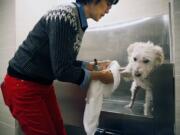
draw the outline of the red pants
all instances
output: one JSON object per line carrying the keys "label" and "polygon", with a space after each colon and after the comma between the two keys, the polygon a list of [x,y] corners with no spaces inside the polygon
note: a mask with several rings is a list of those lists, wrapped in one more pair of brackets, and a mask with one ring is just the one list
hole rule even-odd
{"label": "red pants", "polygon": [[65,129],[63,123],[63,122],[56,98],[53,86],[51,85],[44,85],[28,81],[22,80],[6,75],[4,81],[1,86],[2,91],[5,103],[9,108],[12,114],[18,121],[25,135],[66,135]]}

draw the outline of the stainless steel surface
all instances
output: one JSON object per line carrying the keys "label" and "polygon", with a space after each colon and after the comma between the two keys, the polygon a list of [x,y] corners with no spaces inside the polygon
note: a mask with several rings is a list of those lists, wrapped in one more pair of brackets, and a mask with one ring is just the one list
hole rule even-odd
{"label": "stainless steel surface", "polygon": [[64,122],[67,125],[73,125],[83,127],[82,120],[83,120],[83,116],[85,104],[85,99],[86,91],[81,90],[79,87],[79,86],[73,84],[67,83],[57,82],[56,80],[55,85],[56,91],[56,95],[60,105]]}
{"label": "stainless steel surface", "polygon": [[121,65],[126,65],[127,63],[127,54],[126,50],[129,44],[139,41],[151,41],[158,45],[162,46],[165,53],[165,57],[168,62],[170,60],[169,33],[169,19],[168,15],[161,15],[163,16],[149,17],[148,17],[133,21],[130,22],[116,23],[110,25],[106,25],[101,27],[95,27],[89,28],[84,37],[84,38],[81,49],[80,50],[79,59],[91,61],[95,58],[99,60],[108,59],[114,60],[114,59],[119,61]]}
{"label": "stainless steel surface", "polygon": [[[99,60],[103,60],[107,59],[114,60],[118,60],[121,66],[125,66],[127,63],[127,54],[126,50],[129,44],[140,41],[151,41],[163,47],[165,54],[166,63],[170,63],[170,54],[169,23],[169,19],[168,15],[161,15],[163,16],[149,17],[137,20],[131,22],[117,23],[110,25],[99,27],[90,28],[85,35],[80,52],[78,57],[80,60],[93,61],[95,58]],[[142,111],[143,113],[144,94],[142,90],[138,95],[136,100],[135,107],[131,110],[124,109],[124,105],[129,101],[130,97],[130,93],[129,89],[131,84],[126,82],[122,81],[117,89],[110,98],[104,99],[103,110],[101,120],[101,126],[104,127],[119,129],[119,128],[116,124],[120,123],[123,118],[127,119],[131,118],[143,122],[139,124],[147,123],[147,129],[151,130],[154,118],[153,116],[149,117],[144,117]],[[61,105],[62,114],[66,125],[71,125],[81,127],[83,127],[83,115],[85,104],[85,99],[86,91],[80,90],[78,86],[72,84],[57,82],[55,82],[57,96],[58,100]],[[107,125],[107,121],[111,121],[111,125]],[[172,88],[171,91],[175,91]],[[106,113],[109,115],[104,115]]]}
{"label": "stainless steel surface", "polygon": [[[163,48],[165,55],[165,60],[168,64],[170,61],[170,55],[169,22],[169,15],[161,15],[163,16],[150,17],[142,18],[142,19],[129,22],[120,23],[116,23],[112,25],[108,25],[103,27],[98,27],[90,28],[86,35],[85,35],[82,48],[80,52],[79,58],[85,60],[91,61],[95,58],[103,60],[105,59],[118,60],[121,66],[125,66],[127,63],[127,52],[126,50],[129,44],[140,41],[145,41],[143,42],[151,41],[155,44],[159,45]],[[136,99],[135,105],[131,111],[123,106],[128,103],[130,99],[130,86],[131,82],[126,83],[122,79],[121,83],[117,89],[113,94],[111,98],[105,99],[104,102],[103,109],[107,110],[107,111],[123,113],[133,115],[143,115],[144,92],[145,91],[139,91],[137,101]],[[117,106],[119,103],[119,109]]]}

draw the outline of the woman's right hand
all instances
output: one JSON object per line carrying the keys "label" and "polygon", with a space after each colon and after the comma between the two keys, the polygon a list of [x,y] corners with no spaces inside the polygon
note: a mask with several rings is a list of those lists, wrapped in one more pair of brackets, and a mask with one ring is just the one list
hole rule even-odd
{"label": "woman's right hand", "polygon": [[101,82],[106,84],[113,83],[114,79],[113,80],[113,76],[110,70],[103,70],[99,71],[92,71],[91,74],[92,80],[100,80]]}
{"label": "woman's right hand", "polygon": [[101,76],[100,81],[106,84],[113,83],[114,79],[113,78],[112,72],[109,70],[102,70],[101,72],[102,74],[102,78]]}

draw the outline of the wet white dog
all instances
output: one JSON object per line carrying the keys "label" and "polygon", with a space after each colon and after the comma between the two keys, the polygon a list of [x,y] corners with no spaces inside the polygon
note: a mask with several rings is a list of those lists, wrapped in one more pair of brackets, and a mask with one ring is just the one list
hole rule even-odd
{"label": "wet white dog", "polygon": [[149,79],[148,78],[149,74],[157,67],[161,65],[164,61],[164,56],[163,51],[161,47],[157,45],[155,45],[151,42],[147,41],[149,42],[137,42],[130,45],[127,50],[128,54],[128,59],[129,63],[121,73],[123,74],[130,79],[130,76],[133,80],[130,91],[131,91],[131,97],[130,102],[126,107],[132,108],[133,106],[136,95],[137,92],[140,87],[144,89],[145,91],[145,96],[144,111],[144,115],[151,115],[152,105],[152,99],[153,101],[152,93],[151,84]]}

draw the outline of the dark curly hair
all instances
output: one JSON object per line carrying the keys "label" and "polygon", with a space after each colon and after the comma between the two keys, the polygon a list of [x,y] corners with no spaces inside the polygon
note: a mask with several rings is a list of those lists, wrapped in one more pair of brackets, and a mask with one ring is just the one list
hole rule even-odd
{"label": "dark curly hair", "polygon": [[[86,5],[87,4],[92,2],[94,0],[76,0],[77,3],[81,3]],[[119,0],[106,0],[108,1],[110,5],[114,5],[118,3]],[[102,0],[96,0],[96,4],[97,4]]]}

